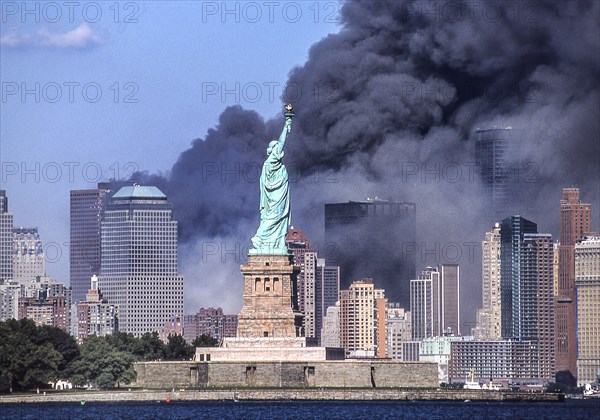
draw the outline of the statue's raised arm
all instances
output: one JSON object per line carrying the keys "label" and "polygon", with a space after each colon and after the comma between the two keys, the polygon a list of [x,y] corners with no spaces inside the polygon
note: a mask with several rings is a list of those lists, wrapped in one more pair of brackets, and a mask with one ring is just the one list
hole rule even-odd
{"label": "statue's raised arm", "polygon": [[293,116],[292,105],[286,105],[285,122],[282,132],[278,140],[274,140],[269,143],[267,150],[267,157],[263,165],[260,180],[260,224],[256,233],[252,240],[254,249],[250,250],[250,254],[287,254],[288,252],[285,242],[287,231],[291,221],[289,184],[287,171],[282,161],[284,154],[283,150],[287,136],[291,131],[291,125]]}
{"label": "statue's raised arm", "polygon": [[280,143],[282,150],[283,148],[286,140],[287,134],[291,132],[291,129],[292,121],[291,117],[286,117],[284,125],[278,141]]}

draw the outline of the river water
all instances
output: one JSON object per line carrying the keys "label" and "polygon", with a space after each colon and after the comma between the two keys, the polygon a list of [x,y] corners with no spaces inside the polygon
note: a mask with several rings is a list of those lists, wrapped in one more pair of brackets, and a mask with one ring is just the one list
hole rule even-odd
{"label": "river water", "polygon": [[563,420],[572,419],[591,420],[600,418],[600,400],[568,400],[563,403],[504,403],[464,402],[276,402],[167,402],[163,401],[138,403],[87,403],[83,406],[79,403],[0,405],[0,419],[158,419],[297,419],[301,420],[314,419],[459,419],[468,420],[491,419],[558,419]]}

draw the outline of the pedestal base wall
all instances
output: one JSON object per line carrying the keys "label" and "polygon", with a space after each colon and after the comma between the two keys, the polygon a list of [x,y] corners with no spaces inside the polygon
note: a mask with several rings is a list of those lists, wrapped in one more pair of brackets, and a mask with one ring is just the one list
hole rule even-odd
{"label": "pedestal base wall", "polygon": [[136,385],[147,388],[196,387],[289,387],[293,388],[316,387],[389,387],[402,387],[425,388],[438,387],[437,364],[424,362],[373,361],[362,360],[347,360],[343,361],[319,361],[275,362],[251,361],[245,362],[142,362],[134,364],[137,374]]}

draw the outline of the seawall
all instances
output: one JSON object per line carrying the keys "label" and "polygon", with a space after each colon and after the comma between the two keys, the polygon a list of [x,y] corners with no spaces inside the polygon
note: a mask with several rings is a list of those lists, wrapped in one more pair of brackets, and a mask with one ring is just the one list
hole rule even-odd
{"label": "seawall", "polygon": [[170,389],[207,387],[244,388],[260,387],[267,388],[293,388],[297,389],[312,388],[375,388],[383,389],[390,388],[438,388],[437,364],[428,362],[410,362],[371,360],[342,360],[340,361],[242,361],[192,362],[141,362],[133,364],[137,374],[136,386],[143,388],[156,388]]}
{"label": "seawall", "polygon": [[106,391],[56,392],[45,394],[24,394],[0,395],[0,404],[42,403],[89,402],[108,402],[163,401],[168,400],[173,401],[278,401],[309,400],[313,401],[326,400],[381,401],[500,401],[553,402],[564,401],[564,394],[538,393],[530,393],[503,391],[441,390],[361,389],[238,389],[206,390],[154,390],[132,391]]}

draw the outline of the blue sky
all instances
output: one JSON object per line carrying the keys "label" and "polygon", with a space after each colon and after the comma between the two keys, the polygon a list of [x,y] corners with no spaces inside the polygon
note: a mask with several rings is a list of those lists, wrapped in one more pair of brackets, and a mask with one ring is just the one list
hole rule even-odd
{"label": "blue sky", "polygon": [[[329,34],[340,31],[337,0],[277,1],[111,2],[40,2],[2,1],[0,39],[0,188],[7,190],[16,226],[38,226],[46,248],[48,275],[68,282],[69,190],[88,188],[111,177],[124,179],[135,170],[164,175],[196,138],[205,138],[227,105],[239,104],[267,118],[280,115],[285,81],[289,79],[299,84],[330,89],[317,97],[306,93],[294,103],[298,110],[288,156],[300,168],[308,168],[293,189],[294,222],[314,240],[322,239],[322,203],[380,197],[417,203],[421,269],[450,258],[426,252],[435,247],[479,242],[497,219],[488,213],[489,201],[480,177],[445,177],[446,168],[466,168],[476,160],[472,132],[477,128],[514,127],[521,151],[507,162],[518,194],[512,197],[510,212],[537,222],[541,232],[550,232],[558,239],[558,204],[564,187],[581,187],[582,201],[593,205],[593,229],[597,231],[599,143],[598,30],[599,2],[465,2],[456,16],[456,2],[346,1],[344,33],[319,43],[307,63],[309,48]],[[260,144],[262,127],[251,113],[231,109],[220,130],[212,131],[212,142],[195,144],[169,180],[172,201],[176,203],[180,225],[192,230],[194,240],[180,247],[180,267],[186,278],[186,312],[201,306],[218,305],[231,312],[240,308],[239,261],[204,260],[203,245],[218,243],[222,252],[247,241],[256,225],[250,206],[239,206],[257,199],[256,183],[228,181],[235,194],[224,194],[222,176],[204,180],[201,164],[217,158],[221,164],[248,163],[237,144],[220,140],[232,138],[245,146]],[[461,258],[462,314],[474,320],[481,282],[479,256]],[[257,132],[247,138],[237,133],[237,121],[246,121]],[[205,237],[207,230],[222,236]]]}
{"label": "blue sky", "polygon": [[203,137],[226,106],[238,103],[268,118],[281,111],[280,97],[289,71],[306,60],[310,46],[329,33],[337,32],[337,2],[118,2],[74,2],[71,7],[63,2],[3,2],[0,41],[0,76],[2,84],[0,119],[0,158],[2,165],[0,188],[6,189],[16,226],[38,227],[47,249],[47,273],[61,281],[68,282],[69,194],[70,189],[89,188],[110,177],[126,178],[133,170],[165,173],[195,138]]}

